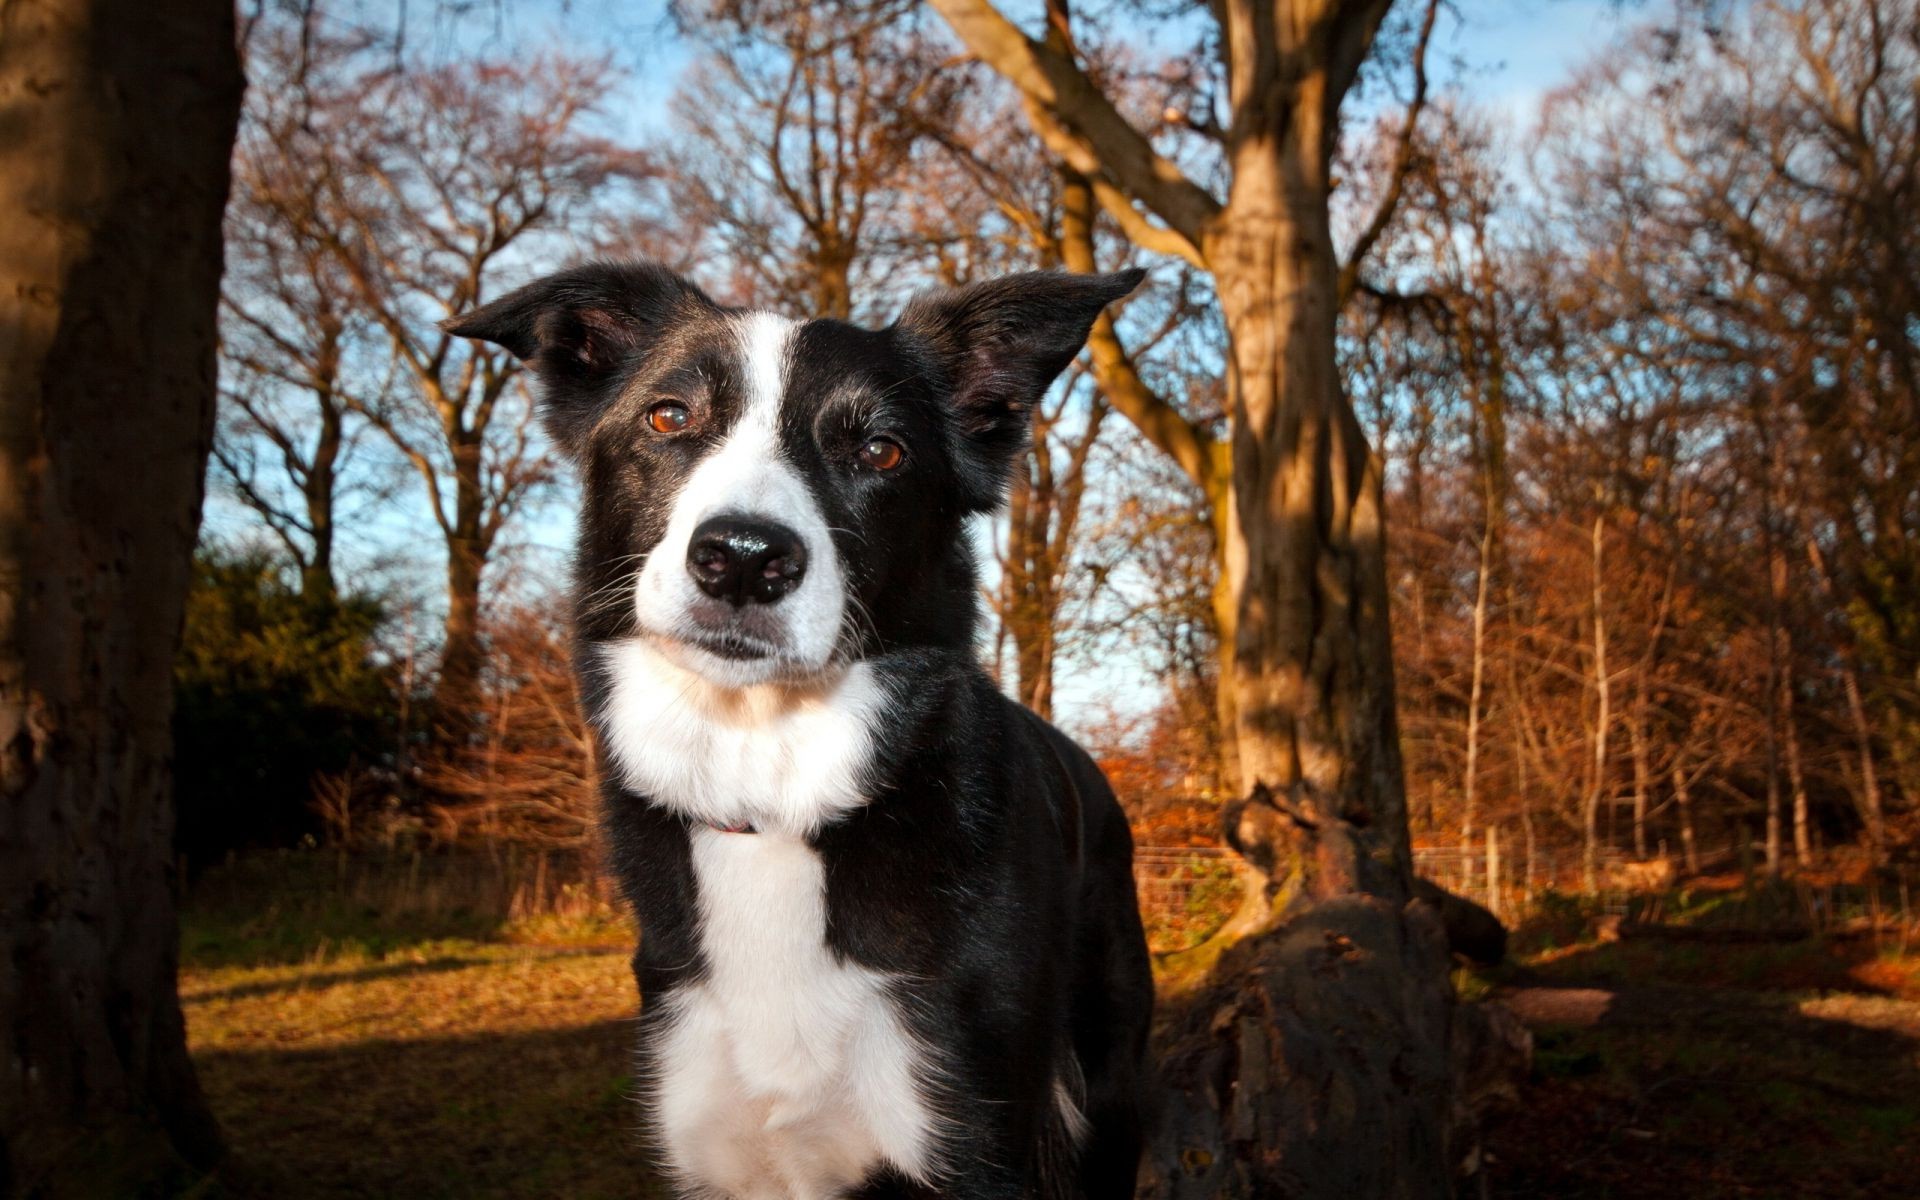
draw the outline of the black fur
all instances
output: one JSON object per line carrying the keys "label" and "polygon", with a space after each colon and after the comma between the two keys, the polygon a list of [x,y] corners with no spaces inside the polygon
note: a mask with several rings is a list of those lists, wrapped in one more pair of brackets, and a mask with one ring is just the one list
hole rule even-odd
{"label": "black fur", "polygon": [[[1002,696],[973,660],[977,575],[963,535],[966,516],[999,504],[1010,466],[1027,438],[1027,410],[1076,353],[1102,307],[1133,290],[1140,272],[1107,276],[1023,275],[916,300],[896,325],[876,331],[823,320],[800,327],[786,380],[779,441],[823,509],[853,596],[837,655],[871,664],[893,696],[866,804],[814,837],[827,877],[828,943],[842,957],[903,980],[897,997],[906,1021],[951,1067],[942,1158],[953,1168],[933,1192],[885,1171],[866,1181],[859,1197],[1130,1197],[1140,1149],[1140,1093],[1152,988],[1133,888],[1129,829],[1097,765],[1065,736]],[[597,730],[604,726],[610,685],[590,647],[636,633],[622,590],[661,538],[675,494],[706,449],[724,436],[743,400],[721,307],[659,267],[597,265],[562,273],[450,323],[451,332],[493,340],[531,363],[542,382],[547,423],[579,465],[585,492],[576,559],[581,700]],[[703,972],[687,820],[619,786],[615,771],[600,770],[612,864],[644,930],[634,967],[645,1002],[643,1039],[661,996]],[[1092,1133],[1078,1156],[1068,1147],[1051,1091],[1061,1076],[1078,1082]],[[692,409],[696,433],[669,439],[645,436],[639,422],[664,395]],[[851,466],[863,441],[879,432],[906,448],[905,466],[885,473]]]}

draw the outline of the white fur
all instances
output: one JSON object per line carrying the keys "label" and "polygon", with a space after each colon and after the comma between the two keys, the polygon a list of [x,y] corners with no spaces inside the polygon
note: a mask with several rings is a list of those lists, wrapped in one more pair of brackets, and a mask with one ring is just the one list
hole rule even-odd
{"label": "white fur", "polygon": [[825,883],[820,856],[801,839],[781,834],[734,834],[698,828],[692,837],[708,976],[673,993],[666,1027],[656,1052],[657,1114],[669,1163],[689,1186],[740,1200],[822,1200],[843,1194],[884,1162],[924,1182],[933,1168],[933,1109],[923,1089],[930,1072],[926,1051],[904,1027],[883,975],[836,959],[825,943]]}
{"label": "white fur", "polygon": [[765,683],[742,688],[723,687],[674,661],[653,639],[642,637],[606,644],[601,650],[611,684],[605,727],[611,757],[628,789],[704,823],[725,827],[750,825],[764,832],[806,837],[837,817],[865,803],[864,779],[874,748],[874,726],[888,701],[885,687],[865,662],[842,667],[803,683]]}
{"label": "white fur", "polygon": [[747,401],[723,443],[700,463],[678,494],[665,532],[635,583],[636,612],[644,629],[673,638],[690,634],[687,610],[704,599],[685,568],[691,533],[705,519],[725,513],[776,521],[795,531],[803,544],[809,564],[798,588],[770,609],[784,625],[786,636],[776,655],[756,660],[727,659],[683,643],[673,650],[685,665],[720,683],[738,686],[819,670],[827,665],[838,640],[845,603],[844,577],[825,518],[805,481],[780,454],[778,422],[794,322],[771,313],[750,313],[735,324]]}

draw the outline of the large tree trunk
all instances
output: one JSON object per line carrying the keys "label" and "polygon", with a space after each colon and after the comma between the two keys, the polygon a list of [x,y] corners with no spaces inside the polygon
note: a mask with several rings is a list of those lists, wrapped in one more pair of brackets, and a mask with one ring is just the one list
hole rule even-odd
{"label": "large tree trunk", "polygon": [[0,1189],[10,1195],[131,1196],[213,1163],[221,1139],[194,1080],[177,996],[170,759],[171,677],[212,429],[221,214],[241,90],[231,5],[218,0],[7,0],[0,4],[0,394],[0,780],[6,812],[0,842],[1,970]]}
{"label": "large tree trunk", "polygon": [[1335,341],[1337,263],[1328,224],[1319,109],[1306,99],[1293,106],[1282,147],[1258,146],[1236,166],[1233,199],[1204,251],[1215,276],[1231,345],[1232,483],[1223,554],[1231,596],[1229,729],[1243,792],[1227,814],[1229,839],[1250,863],[1248,900],[1217,938],[1168,967],[1159,1039],[1167,1094],[1141,1193],[1159,1200],[1266,1196],[1447,1197],[1473,1148],[1478,1114],[1513,1081],[1530,1048],[1526,1032],[1496,1010],[1459,1005],[1452,989],[1447,936],[1435,908],[1412,897],[1408,819],[1396,722],[1387,605],[1382,478],[1337,376]]}
{"label": "large tree trunk", "polygon": [[1287,135],[1307,142],[1264,173],[1249,162],[1236,171],[1234,193],[1221,233],[1208,247],[1232,348],[1228,390],[1233,420],[1233,490],[1225,560],[1237,604],[1233,637],[1234,737],[1243,788],[1263,785],[1278,804],[1263,813],[1251,802],[1240,816],[1242,842],[1283,841],[1292,891],[1312,899],[1359,892],[1401,902],[1408,896],[1410,861],[1403,780],[1395,716],[1388,621],[1381,477],[1338,378],[1335,349],[1337,263],[1328,224],[1325,183],[1313,174],[1321,132],[1301,105]]}
{"label": "large tree trunk", "polygon": [[1487,1109],[1512,1103],[1530,1053],[1530,1036],[1513,1015],[1495,1005],[1460,1005],[1449,978],[1446,942],[1436,911],[1419,902],[1404,908],[1377,897],[1349,895],[1318,903],[1274,933],[1241,942],[1223,955],[1206,985],[1176,999],[1163,1020],[1161,1070],[1168,1097],[1148,1150],[1139,1195],[1157,1200],[1244,1200],[1451,1197],[1457,1168],[1477,1161],[1476,1128]]}

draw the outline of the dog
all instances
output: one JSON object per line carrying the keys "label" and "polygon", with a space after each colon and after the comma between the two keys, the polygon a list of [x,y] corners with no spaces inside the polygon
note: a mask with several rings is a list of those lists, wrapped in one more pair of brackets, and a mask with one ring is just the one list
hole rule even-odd
{"label": "dog", "polygon": [[1077,353],[1102,309],[1135,289],[1143,273],[1018,275],[919,296],[885,329],[722,307],[682,277],[655,265],[598,263],[555,274],[446,323],[447,332],[500,345],[530,368],[547,431],[576,465],[583,487],[576,560],[575,656],[581,702],[594,733],[610,864],[637,916],[642,1088],[662,1157],[685,1195],[742,1200],[843,1197],[1131,1197],[1141,1149],[1151,978],[1131,873],[1130,830],[1099,767],[1063,734],[1003,696],[976,662],[977,580],[965,520],[1001,505],[1036,402]]}

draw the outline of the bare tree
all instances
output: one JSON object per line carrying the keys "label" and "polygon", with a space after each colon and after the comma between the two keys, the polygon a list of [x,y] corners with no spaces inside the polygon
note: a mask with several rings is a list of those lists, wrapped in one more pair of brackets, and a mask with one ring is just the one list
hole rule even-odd
{"label": "bare tree", "polygon": [[325,244],[349,290],[345,300],[380,328],[400,382],[359,409],[416,472],[446,548],[447,596],[439,687],[456,702],[470,690],[480,666],[481,597],[485,568],[509,523],[552,479],[556,463],[537,430],[528,396],[511,358],[442,333],[434,322],[466,310],[511,277],[532,270],[531,256],[589,251],[613,230],[609,214],[623,184],[648,174],[646,158],[590,131],[591,116],[610,83],[602,64],[538,57],[530,61],[397,70],[373,64],[332,83],[316,108],[304,148],[319,196],[314,227],[304,232]]}
{"label": "bare tree", "polygon": [[364,415],[381,379],[376,329],[354,303],[351,286],[325,238],[325,183],[315,172],[315,77],[346,69],[365,43],[336,42],[317,36],[310,12],[299,29],[257,28],[249,44],[249,71],[253,79],[236,144],[234,193],[226,216],[227,271],[223,284],[224,420],[214,446],[214,464],[231,493],[252,511],[281,544],[300,573],[303,595],[328,602],[337,596],[334,564],[343,506],[357,490],[378,498],[377,473],[354,469],[367,427]]}
{"label": "bare tree", "polygon": [[901,194],[922,136],[922,113],[948,110],[962,81],[900,14],[856,6],[792,6],[770,22],[753,6],[720,5],[687,11],[689,31],[708,48],[672,105],[678,130],[665,158],[676,182],[670,196],[675,218],[708,243],[732,277],[714,280],[718,292],[744,302],[810,316],[848,319],[857,293],[872,307],[897,302],[901,291],[888,280],[900,257],[897,241],[908,226]]}

